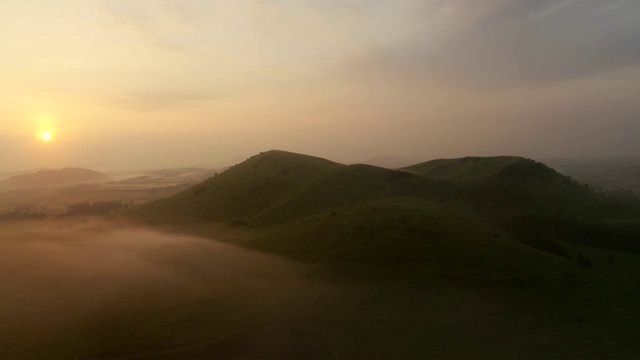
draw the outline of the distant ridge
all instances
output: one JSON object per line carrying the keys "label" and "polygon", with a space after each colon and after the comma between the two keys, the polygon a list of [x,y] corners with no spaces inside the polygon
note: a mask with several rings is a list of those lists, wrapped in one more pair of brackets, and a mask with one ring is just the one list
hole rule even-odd
{"label": "distant ridge", "polygon": [[1,182],[2,185],[13,188],[44,187],[51,187],[108,180],[108,175],[95,171],[82,168],[74,168],[70,167],[57,170],[44,170],[33,173],[14,176],[7,179]]}

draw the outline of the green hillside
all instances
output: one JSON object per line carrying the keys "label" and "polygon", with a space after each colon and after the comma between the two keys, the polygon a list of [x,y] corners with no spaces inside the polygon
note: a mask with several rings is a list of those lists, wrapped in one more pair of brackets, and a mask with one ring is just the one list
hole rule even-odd
{"label": "green hillside", "polygon": [[557,242],[566,242],[591,246],[612,250],[640,252],[640,201],[636,198],[609,197],[595,192],[571,178],[561,174],[543,164],[529,159],[514,157],[493,157],[487,158],[467,157],[462,159],[436,160],[414,165],[403,170],[447,180],[437,191],[431,191],[427,196],[437,195],[439,200],[472,216],[481,218],[507,230],[521,242],[567,256],[567,254]]}
{"label": "green hillside", "polygon": [[490,224],[467,217],[457,212],[432,202],[410,197],[389,197],[380,200],[344,207],[339,210],[328,211],[265,229],[239,241],[241,245],[283,255],[308,262],[330,264],[333,268],[370,275],[410,278],[432,275],[450,278],[473,278],[481,281],[518,284],[564,286],[574,278],[574,265],[565,259],[539,251],[518,242],[507,232]]}
{"label": "green hillside", "polygon": [[[229,240],[241,245],[353,272],[415,275],[435,274],[507,282],[535,282],[552,279],[554,284],[564,284],[575,275],[576,266],[567,259],[549,252],[540,251],[513,236],[501,226],[503,221],[517,214],[539,213],[555,209],[558,203],[567,207],[585,202],[595,194],[541,164],[518,158],[497,158],[486,161],[451,160],[446,172],[439,170],[439,177],[402,170],[389,170],[366,165],[342,165],[319,158],[279,151],[270,151],[255,156],[180,194],[131,209],[127,216],[149,223],[181,223],[223,226],[242,234]],[[456,170],[456,163],[464,168]],[[437,168],[430,165],[422,168]]]}
{"label": "green hillside", "polygon": [[344,165],[332,171],[301,188],[286,199],[256,214],[254,219],[261,224],[266,225],[299,219],[303,217],[330,210],[338,210],[342,208],[361,204],[380,199],[413,194],[436,185],[438,181],[400,171],[384,169],[366,165]]}
{"label": "green hillside", "polygon": [[186,191],[171,197],[143,205],[130,212],[133,216],[180,219],[184,218],[202,221],[231,222],[243,222],[255,215],[279,204],[333,171],[342,167],[342,165],[319,158],[275,150],[257,155],[205,181]]}
{"label": "green hillside", "polygon": [[131,212],[132,216],[183,218],[202,221],[224,222],[238,225],[272,225],[296,219],[316,213],[392,196],[398,196],[419,192],[440,182],[417,175],[401,171],[391,170],[365,165],[343,165],[314,157],[274,150],[255,156],[200,184],[189,190],[171,197],[140,206]]}
{"label": "green hillside", "polygon": [[523,158],[511,156],[499,156],[497,157],[466,157],[458,159],[441,159],[433,160],[403,168],[403,170],[419,174],[426,176],[444,179],[458,180],[482,177],[498,174],[508,167],[529,161]]}
{"label": "green hillside", "polygon": [[599,195],[570,178],[562,175],[543,164],[524,158],[504,156],[487,158],[469,157],[459,159],[435,160],[415,165],[402,170],[440,179],[446,182],[436,190],[431,190],[426,196],[436,196],[442,201],[495,222],[502,222],[526,214],[563,215],[577,205],[599,200]]}
{"label": "green hillside", "polygon": [[408,196],[427,200],[453,207],[470,215],[482,217],[488,221],[501,221],[525,214],[562,214],[577,206],[597,200],[599,195],[540,163],[518,157],[472,158],[431,161],[400,170],[390,170],[367,165],[343,165],[314,157],[274,150],[257,155],[178,195],[141,206],[133,211],[133,215],[176,218],[254,225],[272,225],[328,210],[394,196]]}

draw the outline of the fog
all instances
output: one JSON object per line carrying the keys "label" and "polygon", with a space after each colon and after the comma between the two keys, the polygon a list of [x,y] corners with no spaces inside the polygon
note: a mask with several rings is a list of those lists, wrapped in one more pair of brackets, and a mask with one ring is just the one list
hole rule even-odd
{"label": "fog", "polygon": [[[501,343],[500,354],[510,356],[519,353],[517,344],[508,342],[523,320],[542,329],[549,318],[536,308],[523,307],[517,296],[475,286],[458,286],[434,278],[423,283],[377,280],[361,281],[339,277],[332,271],[208,239],[162,232],[146,228],[92,221],[4,224],[0,230],[0,358],[286,358],[329,359],[360,357],[375,357],[381,353],[409,357],[419,354],[441,355],[496,354],[495,343]],[[536,347],[548,342],[546,332],[535,327],[529,332]]]}
{"label": "fog", "polygon": [[[282,327],[300,326],[304,319],[320,309],[318,299],[335,295],[337,287],[306,279],[308,268],[292,261],[200,238],[160,233],[142,228],[115,228],[103,223],[86,223],[81,225],[56,225],[56,230],[39,225],[9,227],[4,225],[0,234],[0,281],[2,288],[0,299],[0,357],[74,357],[117,356],[125,353],[129,356],[145,356],[155,351],[172,353],[187,345],[200,342],[210,347],[218,341],[234,334],[276,325]],[[280,338],[295,349],[295,338]]]}

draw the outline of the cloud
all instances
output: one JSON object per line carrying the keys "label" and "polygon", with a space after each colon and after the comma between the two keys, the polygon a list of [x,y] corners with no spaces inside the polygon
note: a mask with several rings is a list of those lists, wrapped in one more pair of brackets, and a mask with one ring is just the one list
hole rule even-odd
{"label": "cloud", "polygon": [[164,111],[168,109],[196,106],[201,102],[207,100],[218,97],[201,92],[162,91],[138,91],[115,95],[111,95],[105,99],[109,104],[130,109],[145,111]]}
{"label": "cloud", "polygon": [[107,20],[105,26],[115,26],[139,35],[141,39],[151,45],[174,51],[189,52],[189,39],[195,36],[205,20],[204,16],[208,13],[209,2],[201,0],[177,1],[173,0],[151,1],[144,0],[136,1],[110,0],[102,0],[100,4],[101,9]]}
{"label": "cloud", "polygon": [[362,6],[361,1],[325,1],[239,0],[230,1],[174,0],[148,1],[102,0],[101,4],[106,20],[105,25],[136,35],[147,46],[152,46],[199,56],[219,57],[232,57],[264,65],[290,64],[295,65],[312,63],[316,65],[322,62],[341,58],[363,40],[360,23]]}
{"label": "cloud", "polygon": [[423,20],[419,31],[405,41],[392,47],[374,49],[355,66],[409,81],[433,81],[474,88],[499,88],[543,84],[590,76],[602,72],[640,64],[640,2],[633,0],[573,0],[467,1],[440,0],[422,2],[421,13]]}

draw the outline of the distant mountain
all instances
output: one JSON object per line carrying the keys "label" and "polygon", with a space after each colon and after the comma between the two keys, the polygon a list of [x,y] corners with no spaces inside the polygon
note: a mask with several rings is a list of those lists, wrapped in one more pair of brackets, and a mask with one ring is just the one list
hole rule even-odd
{"label": "distant mountain", "polygon": [[98,172],[81,168],[66,168],[57,170],[44,170],[32,173],[14,176],[0,182],[4,186],[14,188],[41,187],[52,187],[79,184],[83,183],[104,181],[108,179],[108,175]]}
{"label": "distant mountain", "polygon": [[155,170],[146,172],[148,175],[156,177],[168,178],[189,177],[200,177],[205,178],[215,173],[215,170],[208,169],[195,167],[183,167],[185,168],[167,169]]}
{"label": "distant mountain", "polygon": [[140,176],[129,178],[124,179],[116,182],[119,184],[142,184],[161,183],[165,183],[166,181],[164,178],[154,177],[146,175],[142,175],[144,176]]}
{"label": "distant mountain", "polygon": [[15,176],[33,173],[39,171],[50,170],[47,168],[34,168],[34,169],[15,171],[0,173],[0,181]]}

